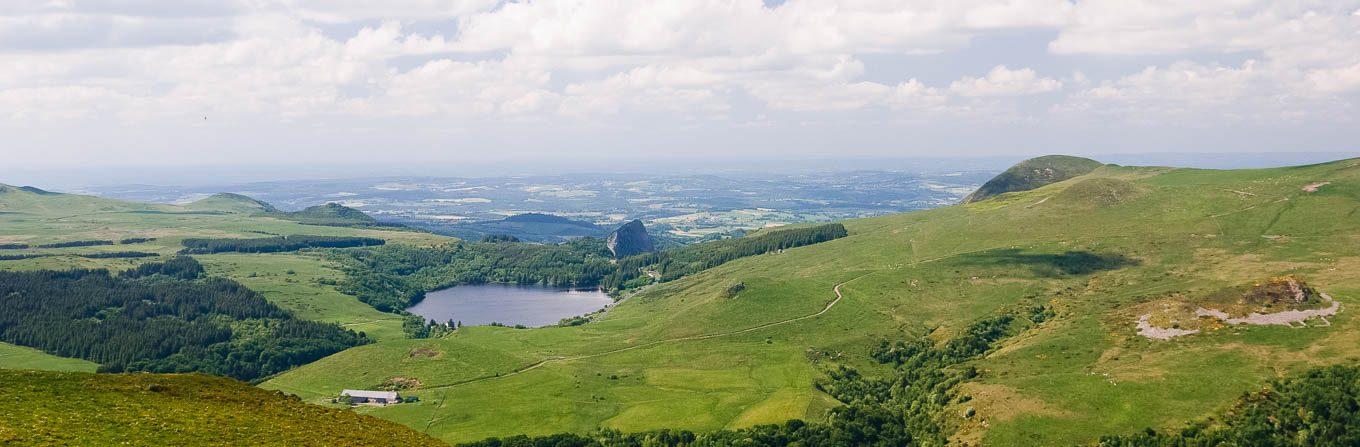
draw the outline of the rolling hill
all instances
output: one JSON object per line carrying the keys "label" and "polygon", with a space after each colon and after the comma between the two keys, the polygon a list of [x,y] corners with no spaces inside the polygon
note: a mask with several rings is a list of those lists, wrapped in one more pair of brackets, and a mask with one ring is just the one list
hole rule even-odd
{"label": "rolling hill", "polygon": [[[343,388],[367,388],[400,381],[420,403],[356,409],[454,443],[520,434],[591,433],[601,428],[629,433],[671,428],[699,433],[755,427],[834,427],[846,417],[846,383],[889,388],[902,377],[936,377],[934,393],[901,392],[923,399],[911,411],[932,427],[931,437],[962,445],[1068,445],[1093,443],[1105,435],[1142,436],[1147,427],[1172,434],[1252,404],[1270,405],[1262,389],[1281,377],[1349,377],[1305,372],[1315,367],[1360,365],[1360,323],[1351,310],[1360,298],[1360,159],[1275,169],[1219,170],[1118,166],[1069,157],[1043,157],[1016,166],[968,204],[844,222],[848,237],[739,259],[636,292],[587,325],[530,329],[467,327],[433,340],[401,338],[400,321],[335,290],[342,273],[323,259],[301,253],[198,255],[210,275],[233,278],[298,316],[366,330],[378,340],[279,374],[260,385],[323,406]],[[382,237],[393,244],[431,245],[445,240],[415,232],[309,225],[265,215],[190,210],[7,188],[0,199],[0,242],[32,244],[139,236],[157,237],[133,246],[169,255],[184,237],[258,237],[259,233]],[[131,265],[130,261],[63,257],[0,261],[4,269]],[[944,363],[927,376],[909,368],[925,353]],[[80,369],[14,349],[28,365]],[[120,245],[38,250],[57,253],[119,249]],[[800,418],[810,425],[783,424]]]}
{"label": "rolling hill", "polygon": [[1004,193],[1026,191],[1089,173],[1100,167],[1101,163],[1094,160],[1078,157],[1058,155],[1050,155],[1027,160],[1017,164],[985,183],[980,188],[964,198],[963,203],[969,203],[984,200]]}
{"label": "rolling hill", "polygon": [[[954,442],[990,445],[1043,445],[1089,443],[1103,435],[1135,433],[1148,427],[1175,430],[1227,408],[1243,393],[1314,366],[1355,362],[1360,322],[1347,310],[1360,290],[1360,220],[1360,159],[1309,166],[1233,171],[1100,166],[1087,173],[953,207],[844,222],[850,237],[735,261],[631,296],[596,322],[582,326],[523,330],[472,326],[440,339],[391,341],[355,348],[291,371],[262,384],[316,401],[340,389],[400,377],[415,378],[421,385],[410,391],[439,406],[372,409],[369,414],[401,422],[455,443],[518,433],[590,432],[600,426],[629,432],[665,428],[704,431],[782,422],[788,418],[822,421],[840,404],[816,385],[842,365],[878,377],[891,372],[868,355],[882,340],[952,340],[983,319],[1038,306],[1054,315],[1000,340],[992,350],[963,364],[978,375],[960,384],[940,417]],[[1220,324],[1196,334],[1164,340],[1139,335],[1139,317],[1163,307],[1208,305],[1215,294],[1287,274],[1296,276],[1340,302],[1339,314],[1285,325]]]}

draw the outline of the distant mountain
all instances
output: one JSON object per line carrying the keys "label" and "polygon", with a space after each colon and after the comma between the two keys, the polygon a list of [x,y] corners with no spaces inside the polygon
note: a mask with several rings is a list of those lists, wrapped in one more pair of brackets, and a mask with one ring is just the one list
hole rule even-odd
{"label": "distant mountain", "polygon": [[617,259],[638,254],[654,251],[655,247],[643,224],[640,220],[634,220],[625,224],[608,235],[606,242],[607,246]]}
{"label": "distant mountain", "polygon": [[320,205],[312,206],[296,212],[281,213],[281,217],[303,223],[318,225],[359,226],[366,226],[381,225],[376,219],[359,210],[336,203],[327,203]]}
{"label": "distant mountain", "polygon": [[186,204],[185,208],[197,210],[216,211],[239,213],[270,213],[279,211],[270,204],[244,195],[232,193],[218,193],[205,198]]}
{"label": "distant mountain", "polygon": [[585,225],[589,223],[584,222],[574,221],[568,218],[554,215],[538,213],[525,213],[507,217],[501,222],[522,223],[557,224],[568,225]]}
{"label": "distant mountain", "polygon": [[13,212],[36,215],[66,215],[88,213],[119,212],[167,212],[183,209],[175,206],[136,203],[85,195],[71,194],[53,192],[30,186],[14,186],[0,183],[0,212]]}
{"label": "distant mountain", "polygon": [[497,220],[454,223],[431,223],[427,221],[407,222],[408,224],[439,233],[451,235],[467,240],[481,240],[490,236],[503,237],[512,237],[520,241],[544,243],[557,243],[584,237],[603,237],[608,234],[608,229],[590,222],[579,221],[560,216],[538,213],[524,213]]}
{"label": "distant mountain", "polygon": [[971,203],[981,201],[1005,193],[1031,190],[1050,184],[1059,182],[1090,173],[1105,164],[1087,158],[1059,155],[1049,155],[1026,160],[1017,164],[990,180],[964,199],[962,203]]}

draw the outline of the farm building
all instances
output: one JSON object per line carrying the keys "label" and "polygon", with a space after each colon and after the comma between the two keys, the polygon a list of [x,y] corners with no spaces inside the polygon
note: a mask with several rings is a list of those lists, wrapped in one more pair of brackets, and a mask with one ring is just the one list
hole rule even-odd
{"label": "farm building", "polygon": [[378,404],[382,405],[399,403],[403,401],[397,392],[386,391],[353,390],[347,389],[341,392],[341,398],[346,400],[352,404]]}

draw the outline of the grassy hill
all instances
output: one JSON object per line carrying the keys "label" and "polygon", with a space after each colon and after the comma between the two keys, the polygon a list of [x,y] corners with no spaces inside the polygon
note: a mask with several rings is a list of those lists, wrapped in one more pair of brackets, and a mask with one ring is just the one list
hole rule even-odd
{"label": "grassy hill", "polygon": [[443,444],[406,427],[348,411],[305,404],[281,394],[251,387],[237,381],[201,375],[101,374],[0,370],[0,400],[15,406],[23,405],[23,411],[0,411],[0,443],[18,445],[277,445],[434,446]]}
{"label": "grassy hill", "polygon": [[185,208],[196,210],[241,213],[264,213],[277,212],[278,210],[268,203],[239,194],[229,193],[219,193],[184,205]]}
{"label": "grassy hill", "polygon": [[[969,363],[980,375],[960,386],[962,399],[949,403],[955,441],[994,445],[1058,445],[1090,442],[1105,434],[1131,434],[1147,427],[1174,430],[1230,406],[1241,394],[1312,366],[1356,361],[1360,356],[1360,323],[1350,311],[1360,290],[1360,159],[1311,166],[1235,171],[1101,166],[1071,178],[1050,177],[1047,184],[960,206],[846,222],[849,238],[738,260],[681,280],[649,288],[627,299],[598,321],[584,326],[522,330],[486,327],[465,328],[443,339],[386,341],[349,350],[289,372],[263,384],[318,402],[342,388],[373,385],[393,377],[415,378],[420,384],[410,392],[436,404],[367,409],[368,414],[404,423],[453,442],[519,433],[587,432],[601,426],[628,431],[668,428],[715,430],[800,418],[817,421],[838,404],[813,384],[841,364],[875,375],[887,372],[867,355],[880,340],[949,339],[976,321],[998,313],[1040,304],[1054,311],[1053,317],[1001,342],[1000,347]],[[1189,336],[1160,341],[1138,335],[1137,320],[1151,306],[1199,303],[1212,294],[1286,274],[1297,276],[1341,303],[1340,314],[1291,326],[1224,325]]]}
{"label": "grassy hill", "polygon": [[[401,339],[399,321],[336,291],[337,267],[305,253],[199,255],[211,275],[232,277],[300,316],[367,329],[379,342],[347,350],[275,377],[260,386],[300,395],[304,401],[323,405],[342,388],[371,388],[398,378],[421,403],[356,409],[454,443],[522,433],[589,432],[601,427],[630,431],[670,428],[705,431],[803,419],[816,423],[841,404],[816,385],[842,366],[874,378],[892,374],[870,354],[884,340],[953,341],[980,321],[1041,306],[1053,315],[999,340],[996,347],[959,365],[978,374],[959,385],[939,416],[955,443],[991,445],[1068,445],[1092,442],[1104,435],[1132,435],[1150,427],[1169,433],[1234,407],[1241,395],[1312,367],[1360,362],[1360,323],[1351,310],[1360,298],[1360,159],[1298,167],[1230,171],[1112,166],[1061,157],[1021,164],[1011,171],[1037,174],[1002,180],[995,196],[959,206],[845,222],[848,238],[746,258],[634,293],[596,321],[582,326],[524,329],[468,326],[440,339]],[[259,237],[261,233],[383,237],[396,244],[432,244],[441,239],[421,233],[304,224],[268,216],[211,212],[10,188],[0,196],[0,243],[38,244],[61,241],[155,237],[137,244],[26,250],[63,255],[0,262],[3,269],[103,266],[120,269],[134,260],[76,258],[69,253],[135,248],[169,255],[184,237]],[[1205,305],[1240,315],[1262,284],[1276,287],[1287,277],[1339,302],[1339,313],[1283,325],[1231,324],[1194,313]],[[1161,328],[1200,331],[1163,340],[1139,335],[1143,316]],[[1311,293],[1291,311],[1326,304]],[[51,360],[25,354],[12,357],[42,366]]]}
{"label": "grassy hill", "polygon": [[1024,161],[1012,167],[985,183],[977,190],[964,199],[964,203],[971,203],[987,199],[1008,192],[1026,191],[1089,173],[1103,165],[1099,162],[1085,158],[1059,155],[1050,155]]}
{"label": "grassy hill", "polygon": [[[0,186],[0,246],[28,246],[22,249],[0,249],[0,270],[35,269],[102,268],[120,271],[143,263],[166,259],[182,249],[181,241],[187,238],[258,238],[280,235],[355,236],[381,238],[394,243],[422,245],[444,243],[455,239],[425,233],[373,227],[343,227],[328,225],[311,225],[256,211],[273,208],[245,196],[222,194],[183,206],[146,204],[73,194],[41,193],[19,187]],[[343,277],[335,266],[317,256],[293,252],[245,255],[228,253],[194,256],[206,267],[210,275],[231,278],[263,294],[268,300],[306,319],[338,323],[358,331],[364,331],[377,338],[401,336],[400,316],[379,312],[352,297],[340,293],[332,286]],[[131,251],[159,254],[152,258],[92,258],[87,255]],[[39,248],[43,245],[67,243],[79,241],[105,241],[109,244],[58,248]],[[18,365],[9,363],[9,357],[0,356],[0,368]],[[41,255],[24,259],[8,259],[32,255]]]}

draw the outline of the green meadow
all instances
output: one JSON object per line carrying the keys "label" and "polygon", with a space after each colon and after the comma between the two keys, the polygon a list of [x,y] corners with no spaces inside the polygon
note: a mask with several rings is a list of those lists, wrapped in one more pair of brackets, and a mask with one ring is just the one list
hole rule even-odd
{"label": "green meadow", "polygon": [[[1148,427],[1174,430],[1222,410],[1267,381],[1315,366],[1360,361],[1360,322],[1350,309],[1360,301],[1360,159],[1311,166],[1233,171],[1105,166],[1068,180],[959,206],[845,222],[848,238],[736,260],[679,280],[638,290],[597,320],[581,326],[526,329],[469,326],[438,339],[404,339],[396,316],[378,312],[329,286],[342,273],[308,253],[200,255],[210,274],[234,278],[305,318],[339,323],[370,334],[378,340],[280,374],[260,385],[324,406],[344,388],[370,388],[394,378],[407,380],[420,402],[354,410],[399,423],[451,443],[494,436],[590,431],[602,426],[628,431],[673,428],[701,431],[802,419],[816,421],[840,404],[813,386],[829,369],[845,364],[869,373],[882,372],[867,352],[877,341],[926,337],[945,341],[972,323],[997,313],[1044,304],[1056,314],[971,363],[981,374],[961,387],[968,400],[957,404],[958,425],[955,442],[988,445],[1065,445],[1088,443],[1102,435],[1133,433]],[[436,244],[440,237],[411,232],[312,226],[246,214],[162,214],[112,210],[66,214],[48,209],[42,213],[0,214],[0,241],[48,241],[151,234],[150,250],[169,254],[180,237],[273,234],[377,235],[393,243]],[[1295,275],[1343,303],[1341,314],[1301,326],[1228,326],[1169,340],[1139,337],[1135,321],[1149,303],[1184,300],[1286,274]],[[62,262],[119,266],[139,261],[52,257],[0,262],[0,268],[42,268]],[[5,202],[6,211],[43,207]],[[724,292],[737,282],[746,286],[734,297]]]}
{"label": "green meadow", "polygon": [[[963,423],[956,439],[995,445],[1085,443],[1102,434],[1134,432],[1146,427],[1173,428],[1216,411],[1265,381],[1313,365],[1352,361],[1360,356],[1355,319],[1344,312],[1321,327],[1235,327],[1168,341],[1149,340],[1135,335],[1136,306],[1152,300],[1203,293],[1287,273],[1299,275],[1348,305],[1360,284],[1356,275],[1360,171],[1353,160],[1315,166],[1241,171],[1105,167],[1078,178],[969,205],[848,222],[849,238],[736,261],[673,283],[655,286],[631,296],[600,320],[581,327],[532,329],[468,328],[439,340],[384,342],[347,351],[287,373],[264,384],[319,402],[343,388],[395,377],[418,378],[422,405],[371,409],[371,414],[407,424],[451,442],[518,433],[541,434],[609,427],[623,430],[732,428],[796,418],[815,420],[836,403],[811,386],[830,364],[848,364],[872,370],[865,353],[876,340],[928,336],[943,340],[973,320],[1015,306],[1045,304],[1057,309],[1057,318],[1019,336],[976,364],[983,376],[965,387],[979,416]],[[1070,266],[1107,254],[1125,259],[1087,271]],[[821,316],[779,324],[823,310],[839,283],[846,298]],[[736,298],[724,298],[722,290],[739,281],[747,287]],[[1318,181],[1333,182],[1312,193],[1303,187]],[[418,345],[438,356],[412,355]]]}

